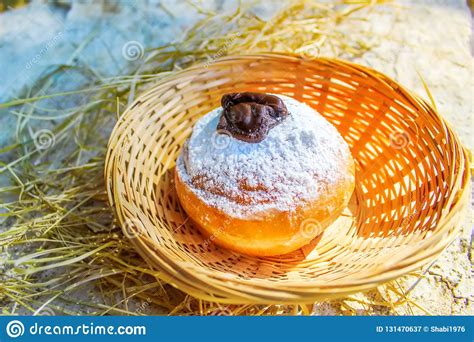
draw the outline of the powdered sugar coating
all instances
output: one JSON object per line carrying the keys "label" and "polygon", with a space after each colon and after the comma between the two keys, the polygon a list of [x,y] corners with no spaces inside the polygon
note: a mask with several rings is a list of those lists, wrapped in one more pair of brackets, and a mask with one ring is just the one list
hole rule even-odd
{"label": "powdered sugar coating", "polygon": [[216,128],[223,108],[217,108],[198,120],[189,139],[177,161],[176,169],[181,179],[188,185],[195,195],[208,205],[216,208],[231,217],[243,219],[254,219],[268,215],[269,211],[291,211],[309,201],[317,199],[323,188],[344,178],[347,171],[341,168],[341,161],[345,162],[350,156],[349,148],[334,126],[333,126],[312,108],[290,97],[278,95],[285,103],[290,114],[283,122],[272,129],[264,140],[258,143],[249,143],[236,139],[231,136],[217,133]]}

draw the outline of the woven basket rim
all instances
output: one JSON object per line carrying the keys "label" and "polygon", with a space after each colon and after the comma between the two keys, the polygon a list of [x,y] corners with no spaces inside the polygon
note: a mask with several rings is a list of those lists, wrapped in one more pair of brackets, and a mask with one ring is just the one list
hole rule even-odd
{"label": "woven basket rim", "polygon": [[[389,266],[385,268],[384,273],[380,273],[376,276],[363,277],[342,283],[325,287],[320,285],[314,294],[309,296],[305,293],[294,299],[290,298],[284,302],[301,302],[302,296],[311,301],[318,298],[329,297],[337,293],[351,293],[370,288],[375,284],[388,281],[414,270],[427,263],[427,259],[431,260],[437,257],[455,237],[460,229],[453,230],[446,235],[448,228],[447,222],[457,213],[462,210],[469,197],[470,178],[469,153],[447,121],[425,100],[383,74],[370,68],[351,62],[333,58],[321,57],[315,59],[322,63],[332,64],[334,63],[343,64],[382,82],[397,85],[397,89],[417,110],[422,107],[429,108],[431,113],[443,124],[454,145],[459,146],[462,152],[462,160],[463,170],[459,169],[456,181],[461,189],[460,193],[451,193],[448,201],[455,202],[447,216],[438,222],[437,227],[442,226],[439,231],[423,240],[421,245],[430,248],[421,253],[409,253],[391,261]],[[117,143],[122,125],[126,125],[126,118],[133,113],[133,108],[140,104],[141,99],[151,96],[158,87],[165,87],[175,79],[184,75],[191,75],[193,71],[203,68],[206,63],[201,63],[168,76],[139,96],[119,118],[110,136],[106,158],[105,176],[109,201],[119,222],[123,225],[125,216],[117,205],[114,177],[115,156],[113,146]],[[184,281],[178,281],[166,268],[167,263],[163,263],[162,268],[156,265],[152,266],[159,271],[158,277],[170,283],[176,283],[178,288],[183,288],[188,293],[200,298],[228,302],[228,299],[211,296],[199,291],[199,288]],[[268,58],[294,59],[299,60],[303,59],[296,54],[278,53],[271,53],[239,55],[222,57],[213,62],[213,66],[229,61],[242,60],[256,60]],[[203,281],[207,280],[211,277],[221,283],[229,281],[254,288],[258,285],[260,279],[253,279],[252,285],[245,279],[234,278],[230,279],[224,275],[203,269],[199,274],[195,274],[196,280]],[[281,288],[281,295],[289,295],[297,289],[315,288],[314,284],[298,284],[286,283],[285,287],[291,288],[291,291]],[[146,242],[138,239],[132,239],[132,243],[142,256],[147,260],[146,249]],[[153,251],[163,261],[169,257],[158,250]],[[220,292],[218,284],[212,284],[216,294]],[[279,293],[279,289],[272,289],[274,293]],[[281,303],[282,299],[274,302]],[[254,303],[254,299],[248,301]]]}

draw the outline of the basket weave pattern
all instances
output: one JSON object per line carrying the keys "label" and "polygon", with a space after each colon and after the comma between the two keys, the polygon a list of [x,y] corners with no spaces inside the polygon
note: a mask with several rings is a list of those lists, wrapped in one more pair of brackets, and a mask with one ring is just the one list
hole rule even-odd
{"label": "basket weave pattern", "polygon": [[[127,237],[159,277],[192,295],[204,299],[229,303],[303,303],[368,289],[413,270],[433,260],[452,240],[458,231],[469,196],[469,167],[466,153],[456,135],[430,105],[387,77],[373,70],[351,63],[330,59],[303,59],[296,56],[276,54],[225,57],[210,65],[193,67],[168,78],[143,95],[122,115],[110,138],[105,171],[109,200]],[[190,221],[178,202],[173,182],[174,163],[196,120],[219,105],[221,96],[226,93],[240,91],[267,92],[291,96],[310,105],[336,126],[349,145],[356,163],[356,188],[350,204],[341,217],[309,245],[293,253],[276,257],[259,258],[238,254],[214,245],[211,238],[204,238]]]}

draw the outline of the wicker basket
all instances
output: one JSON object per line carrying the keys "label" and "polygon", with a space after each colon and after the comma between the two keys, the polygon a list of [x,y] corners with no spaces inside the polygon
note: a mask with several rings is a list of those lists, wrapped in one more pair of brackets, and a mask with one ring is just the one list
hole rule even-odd
{"label": "wicker basket", "polygon": [[[291,55],[264,54],[221,58],[210,65],[193,67],[178,73],[162,82],[136,100],[120,119],[111,136],[108,149],[105,174],[109,199],[127,236],[159,278],[198,298],[226,303],[304,303],[369,289],[420,267],[436,258],[456,235],[469,199],[469,168],[467,154],[456,135],[430,105],[386,76],[362,66],[334,59],[306,59]],[[221,94],[240,91],[258,91],[289,95],[312,106],[336,126],[351,148],[356,164],[356,188],[350,204],[339,219],[309,245],[293,253],[282,256],[261,258],[241,255],[217,246],[202,236],[189,220],[178,203],[173,182],[173,167],[182,145],[198,118],[219,105]]]}

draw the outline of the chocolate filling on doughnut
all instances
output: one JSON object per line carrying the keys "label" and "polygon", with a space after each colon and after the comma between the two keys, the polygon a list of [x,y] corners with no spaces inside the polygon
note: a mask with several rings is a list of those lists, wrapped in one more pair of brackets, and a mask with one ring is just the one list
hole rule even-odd
{"label": "chocolate filling on doughnut", "polygon": [[270,94],[250,92],[244,92],[240,93],[235,93],[225,94],[221,100],[223,111],[216,129],[219,133],[228,134],[239,140],[251,143],[257,143],[263,140],[271,129],[283,121],[289,114],[285,105],[279,97]]}

